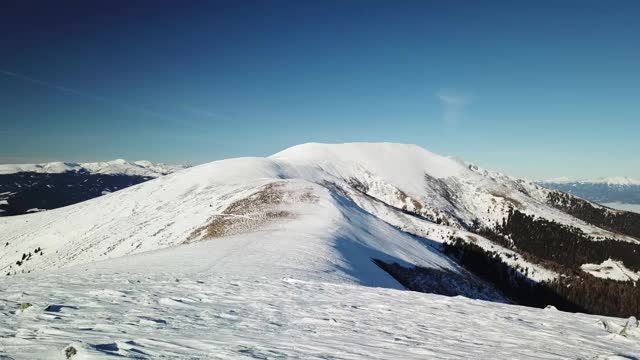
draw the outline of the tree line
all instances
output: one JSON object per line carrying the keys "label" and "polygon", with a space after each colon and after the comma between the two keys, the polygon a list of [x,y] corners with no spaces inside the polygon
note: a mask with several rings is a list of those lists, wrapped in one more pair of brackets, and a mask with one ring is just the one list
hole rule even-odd
{"label": "tree line", "polygon": [[550,304],[563,311],[578,312],[611,316],[624,317],[640,315],[640,288],[633,283],[598,278],[586,273],[569,275],[563,274],[552,281],[536,282],[504,262],[496,252],[489,252],[474,244],[457,238],[451,242],[444,244],[444,252],[455,259],[468,270],[494,285],[514,302],[522,305],[543,308]]}
{"label": "tree line", "polygon": [[613,210],[603,207],[597,207],[587,201],[565,193],[557,191],[550,191],[547,196],[547,203],[552,206],[575,217],[594,225],[607,230],[627,235],[635,238],[640,239],[640,214],[628,212]]}

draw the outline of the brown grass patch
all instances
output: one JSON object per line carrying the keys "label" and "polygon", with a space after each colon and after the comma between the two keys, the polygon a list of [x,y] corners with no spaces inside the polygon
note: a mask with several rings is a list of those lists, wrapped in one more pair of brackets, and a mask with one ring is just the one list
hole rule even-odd
{"label": "brown grass patch", "polygon": [[284,206],[299,203],[312,203],[317,201],[318,197],[312,193],[311,189],[299,191],[286,189],[286,182],[282,181],[265,184],[260,190],[248,197],[234,202],[227,207],[222,213],[212,216],[207,224],[193,231],[187,238],[186,243],[213,238],[257,231],[271,221],[289,218],[295,218],[295,214],[285,209]]}
{"label": "brown grass patch", "polygon": [[507,202],[511,204],[514,208],[518,208],[522,209],[524,208],[523,204],[519,201],[513,198],[502,192],[492,191],[489,192],[492,196],[504,199]]}

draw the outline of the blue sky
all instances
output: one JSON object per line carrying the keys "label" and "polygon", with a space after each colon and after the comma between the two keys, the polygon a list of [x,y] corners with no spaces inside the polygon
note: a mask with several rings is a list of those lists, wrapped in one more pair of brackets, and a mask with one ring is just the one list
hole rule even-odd
{"label": "blue sky", "polygon": [[236,156],[264,156],[302,142],[392,141],[418,144],[435,152],[457,156],[482,166],[529,178],[619,176],[640,177],[640,20],[640,4],[636,1],[568,0],[542,1],[230,1],[117,1],[103,2],[3,2],[0,21],[0,162],[88,161],[121,158],[183,163],[198,163]]}

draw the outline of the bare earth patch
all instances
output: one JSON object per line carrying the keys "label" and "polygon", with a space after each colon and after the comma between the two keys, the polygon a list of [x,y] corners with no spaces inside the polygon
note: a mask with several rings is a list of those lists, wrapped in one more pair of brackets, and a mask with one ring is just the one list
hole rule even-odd
{"label": "bare earth patch", "polygon": [[314,203],[319,199],[312,193],[312,189],[287,189],[287,181],[278,181],[263,186],[260,190],[248,197],[234,202],[221,213],[212,216],[207,224],[193,231],[184,243],[187,243],[219,237],[256,231],[270,222],[280,219],[289,219],[294,218],[295,214],[286,209],[292,205],[302,203]]}
{"label": "bare earth patch", "polygon": [[505,201],[509,203],[514,207],[520,209],[524,209],[524,205],[519,201],[509,196],[505,193],[500,191],[489,191],[490,194],[495,197],[504,199]]}

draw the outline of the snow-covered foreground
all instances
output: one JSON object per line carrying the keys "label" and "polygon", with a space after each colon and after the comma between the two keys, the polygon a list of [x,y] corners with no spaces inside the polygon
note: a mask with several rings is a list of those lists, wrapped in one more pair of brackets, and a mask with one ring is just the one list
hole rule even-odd
{"label": "snow-covered foreground", "polygon": [[[201,359],[209,358],[398,359],[633,359],[640,357],[640,336],[636,327],[625,337],[618,334],[626,320],[559,312],[399,290],[260,276],[226,277],[222,268],[194,265],[189,258],[175,257],[165,250],[150,256],[145,255],[112,260],[88,268],[84,266],[45,274],[30,274],[4,279],[0,299],[0,357],[19,359],[64,359],[66,350],[70,345],[78,352],[71,359],[82,359],[114,357]],[[18,310],[22,303],[33,304],[25,310]]]}

